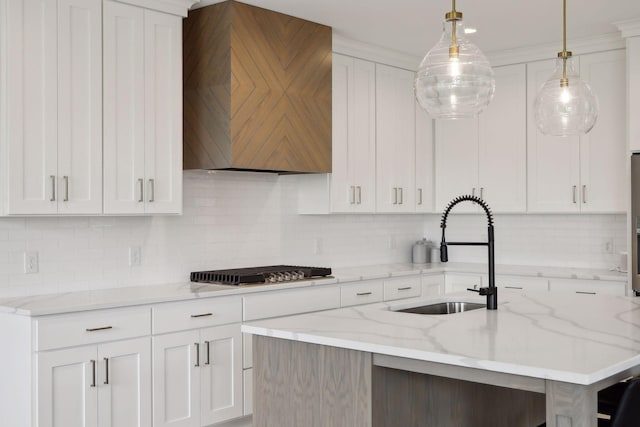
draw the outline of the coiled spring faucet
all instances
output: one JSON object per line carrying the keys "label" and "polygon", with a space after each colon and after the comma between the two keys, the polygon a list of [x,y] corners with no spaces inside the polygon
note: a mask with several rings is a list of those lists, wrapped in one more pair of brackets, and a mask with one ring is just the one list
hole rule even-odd
{"label": "coiled spring faucet", "polygon": [[[448,262],[448,245],[463,246],[488,246],[488,268],[489,286],[478,289],[467,289],[478,293],[487,296],[487,309],[492,310],[497,310],[497,297],[498,293],[495,284],[495,267],[494,238],[493,217],[489,207],[483,200],[475,196],[469,195],[465,195],[454,198],[446,208],[443,214],[441,223],[442,235],[440,250],[440,254],[441,262]],[[487,216],[488,222],[488,242],[446,242],[445,233],[447,218],[453,207],[464,201],[474,202],[483,208]]]}

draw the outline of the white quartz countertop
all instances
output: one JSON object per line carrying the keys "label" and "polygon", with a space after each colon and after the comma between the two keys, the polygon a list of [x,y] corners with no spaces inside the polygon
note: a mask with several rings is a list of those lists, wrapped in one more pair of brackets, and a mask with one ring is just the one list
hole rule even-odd
{"label": "white quartz countertop", "polygon": [[[242,325],[242,331],[247,333],[439,363],[586,385],[594,383],[640,364],[640,300],[634,298],[539,292],[526,293],[500,290],[498,310],[481,309],[449,315],[425,315],[402,313],[389,310],[424,305],[415,301],[379,304],[334,310],[254,322]],[[421,302],[437,302],[445,299],[485,302],[484,297],[452,294],[444,297],[435,297]]]}
{"label": "white quartz countertop", "polygon": [[[0,299],[0,312],[6,312],[29,316],[38,316],[101,309],[204,298],[307,287],[420,274],[437,274],[445,272],[487,274],[487,264],[466,263],[424,264],[398,263],[394,264],[340,268],[333,268],[333,277],[285,284],[235,286],[192,283],[184,283],[130,287],[40,295]],[[496,265],[496,274],[531,276],[534,277],[626,281],[626,274],[606,270],[574,269],[550,267],[516,266]]]}

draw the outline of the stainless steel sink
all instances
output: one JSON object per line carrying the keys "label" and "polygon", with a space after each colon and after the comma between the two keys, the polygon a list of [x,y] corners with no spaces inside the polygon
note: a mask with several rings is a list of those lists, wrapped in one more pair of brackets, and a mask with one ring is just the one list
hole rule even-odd
{"label": "stainless steel sink", "polygon": [[482,308],[486,308],[486,304],[466,302],[453,302],[443,302],[398,310],[396,311],[400,312],[431,315],[451,314],[463,312]]}

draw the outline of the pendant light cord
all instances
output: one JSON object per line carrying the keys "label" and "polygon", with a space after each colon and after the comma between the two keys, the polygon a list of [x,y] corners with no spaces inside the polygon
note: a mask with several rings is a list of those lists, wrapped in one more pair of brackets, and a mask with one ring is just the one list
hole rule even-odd
{"label": "pendant light cord", "polygon": [[[457,20],[455,19],[450,22],[452,22],[452,43],[453,47],[457,47]],[[456,0],[452,0],[452,14],[454,18],[456,17]]]}
{"label": "pendant light cord", "polygon": [[567,87],[569,84],[567,76],[567,64],[568,54],[566,46],[566,38],[567,40],[566,31],[566,1],[568,0],[563,0],[563,50],[561,55],[563,62],[563,76],[560,82],[560,87]]}

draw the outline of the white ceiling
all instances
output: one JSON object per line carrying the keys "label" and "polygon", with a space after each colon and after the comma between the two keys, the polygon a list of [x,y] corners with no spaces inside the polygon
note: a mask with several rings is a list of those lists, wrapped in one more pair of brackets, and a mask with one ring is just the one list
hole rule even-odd
{"label": "white ceiling", "polygon": [[[434,45],[441,35],[442,21],[445,12],[451,9],[451,0],[242,0],[242,2],[313,21],[333,27],[335,33],[352,39],[393,49],[421,57]],[[457,9],[463,12],[466,26],[477,28],[478,32],[473,37],[474,42],[485,52],[557,42],[562,40],[562,0],[457,0]],[[640,0],[568,0],[568,48],[574,39],[617,32],[613,22],[640,17]],[[217,3],[221,0],[201,0],[200,6]]]}

